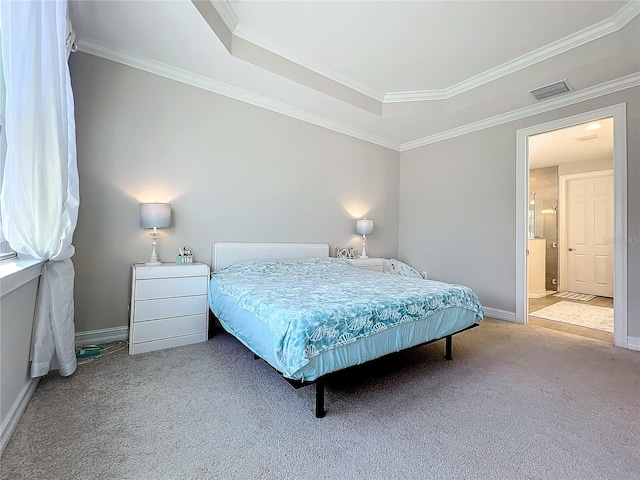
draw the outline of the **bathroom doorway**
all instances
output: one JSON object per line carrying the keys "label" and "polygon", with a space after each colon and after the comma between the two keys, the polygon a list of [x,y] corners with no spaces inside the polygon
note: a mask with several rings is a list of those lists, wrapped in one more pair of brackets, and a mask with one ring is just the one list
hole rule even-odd
{"label": "bathroom doorway", "polygon": [[613,343],[613,267],[614,263],[613,230],[614,197],[613,191],[613,117],[602,119],[529,136],[529,254],[528,259],[529,323]]}
{"label": "bathroom doorway", "polygon": [[615,238],[626,238],[626,134],[625,130],[626,110],[624,105],[619,105],[518,131],[518,178],[523,181],[518,193],[517,280],[516,319],[522,323],[528,323],[611,342],[626,348],[626,299],[622,292],[626,291],[626,243],[616,242]]}

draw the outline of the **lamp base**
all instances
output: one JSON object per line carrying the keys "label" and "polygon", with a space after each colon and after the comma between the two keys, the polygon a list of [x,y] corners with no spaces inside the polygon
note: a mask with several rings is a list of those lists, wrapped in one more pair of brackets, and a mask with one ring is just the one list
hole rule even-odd
{"label": "lamp base", "polygon": [[363,239],[362,252],[359,258],[364,259],[368,258],[367,254],[366,253],[366,235],[363,234]]}
{"label": "lamp base", "polygon": [[149,260],[145,262],[145,266],[158,266],[163,264],[159,260],[156,252],[157,238],[158,234],[155,226],[153,232],[151,233],[152,241],[152,251]]}

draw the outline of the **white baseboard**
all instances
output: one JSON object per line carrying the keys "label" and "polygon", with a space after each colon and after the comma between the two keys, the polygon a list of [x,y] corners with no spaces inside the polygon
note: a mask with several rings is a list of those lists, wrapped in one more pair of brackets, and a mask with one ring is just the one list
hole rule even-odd
{"label": "white baseboard", "polygon": [[631,350],[638,351],[640,351],[640,337],[634,337],[628,336],[627,339],[627,348]]}
{"label": "white baseboard", "polygon": [[516,322],[516,317],[515,312],[511,312],[494,308],[483,306],[483,309],[486,317],[490,317],[496,319],[503,320],[511,322]]}
{"label": "white baseboard", "polygon": [[116,341],[127,340],[128,336],[128,329],[127,325],[122,327],[117,327],[81,332],[77,332],[75,336],[75,344],[78,345],[99,344],[112,342]]}
{"label": "white baseboard", "polygon": [[528,293],[528,297],[531,298],[543,298],[547,296],[548,294],[549,293],[545,290],[538,290],[532,291],[534,290],[529,290]]}
{"label": "white baseboard", "polygon": [[0,435],[0,454],[3,452],[9,441],[17,425],[29,402],[34,393],[39,382],[40,378],[35,378],[26,383],[2,424]]}

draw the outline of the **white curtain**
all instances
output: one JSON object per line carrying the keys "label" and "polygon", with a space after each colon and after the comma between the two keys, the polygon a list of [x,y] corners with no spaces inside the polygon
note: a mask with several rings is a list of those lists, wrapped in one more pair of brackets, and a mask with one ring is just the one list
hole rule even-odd
{"label": "white curtain", "polygon": [[12,248],[18,253],[45,260],[37,299],[32,348],[32,378],[47,374],[55,354],[60,375],[69,376],[76,369],[73,290],[74,268],[70,258],[73,254],[72,237],[77,221],[79,200],[75,137],[74,106],[66,53],[67,21],[67,1],[29,1],[1,0],[0,5],[0,36],[2,43],[2,58],[6,89],[5,122],[3,133],[6,137],[4,169],[0,193],[0,204],[3,234]]}

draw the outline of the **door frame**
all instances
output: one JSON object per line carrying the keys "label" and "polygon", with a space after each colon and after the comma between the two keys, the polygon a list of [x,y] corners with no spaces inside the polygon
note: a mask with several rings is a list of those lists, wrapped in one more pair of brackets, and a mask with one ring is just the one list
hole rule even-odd
{"label": "door frame", "polygon": [[528,275],[527,244],[529,181],[528,137],[534,135],[613,116],[614,122],[614,238],[614,345],[628,349],[627,326],[627,221],[627,152],[626,129],[626,103],[614,105],[518,130],[516,141],[516,306],[515,319],[517,323],[527,324],[528,316],[528,296],[527,281]]}
{"label": "door frame", "polygon": [[[558,291],[567,291],[567,278],[568,256],[566,247],[567,231],[567,223],[566,218],[567,210],[566,206],[567,198],[567,187],[570,180],[605,177],[606,176],[613,176],[615,170],[609,169],[574,174],[560,175],[558,178],[558,209],[560,213],[558,217]],[[615,187],[614,189],[614,202],[615,200]],[[614,262],[615,260],[615,247],[614,249]],[[615,298],[615,290],[614,292],[614,300]]]}

